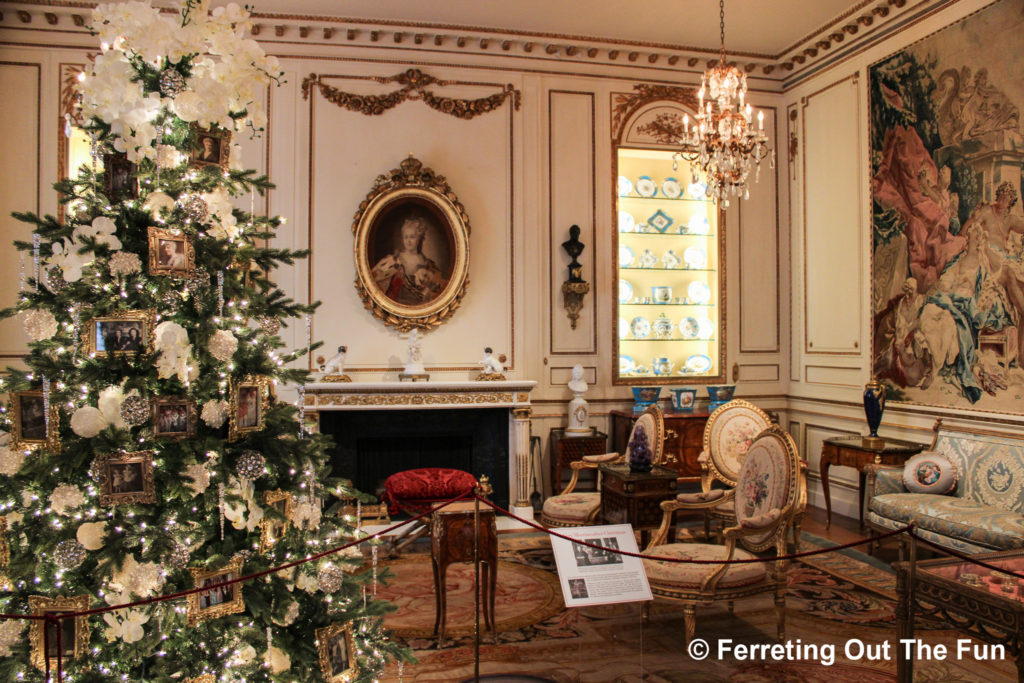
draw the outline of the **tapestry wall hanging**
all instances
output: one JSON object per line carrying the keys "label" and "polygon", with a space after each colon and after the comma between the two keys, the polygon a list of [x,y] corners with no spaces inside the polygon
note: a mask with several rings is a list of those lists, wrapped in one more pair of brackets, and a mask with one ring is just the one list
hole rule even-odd
{"label": "tapestry wall hanging", "polygon": [[1022,414],[1024,410],[1024,266],[1022,243],[1024,221],[1019,200],[1024,153],[1020,114],[1024,91],[1016,56],[1024,24],[1024,0],[1005,0],[995,3],[873,65],[870,70],[870,113],[871,131],[873,374],[887,385],[890,401]]}

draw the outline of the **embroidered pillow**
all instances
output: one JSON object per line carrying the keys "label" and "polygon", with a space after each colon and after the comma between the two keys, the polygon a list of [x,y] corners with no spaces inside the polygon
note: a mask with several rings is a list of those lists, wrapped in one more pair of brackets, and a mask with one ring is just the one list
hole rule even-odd
{"label": "embroidered pillow", "polygon": [[955,465],[944,454],[934,451],[925,451],[909,459],[905,464],[903,475],[903,482],[908,491],[918,493],[946,494],[953,490],[956,486],[959,474]]}

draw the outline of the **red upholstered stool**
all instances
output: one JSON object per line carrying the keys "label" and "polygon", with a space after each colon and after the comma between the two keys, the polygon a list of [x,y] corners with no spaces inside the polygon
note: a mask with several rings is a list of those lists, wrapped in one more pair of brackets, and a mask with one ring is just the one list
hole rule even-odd
{"label": "red upholstered stool", "polygon": [[396,473],[385,479],[382,500],[387,503],[392,514],[400,512],[415,514],[423,512],[437,504],[451,499],[472,491],[477,484],[476,478],[470,473],[460,470],[448,468],[421,468]]}

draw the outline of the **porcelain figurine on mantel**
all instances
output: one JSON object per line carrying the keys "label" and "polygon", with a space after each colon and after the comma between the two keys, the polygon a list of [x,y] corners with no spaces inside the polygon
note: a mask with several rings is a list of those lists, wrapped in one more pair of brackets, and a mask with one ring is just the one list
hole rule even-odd
{"label": "porcelain figurine on mantel", "polygon": [[406,335],[407,343],[407,362],[403,372],[398,374],[400,381],[429,381],[429,376],[422,362],[422,335],[418,329],[414,329]]}
{"label": "porcelain figurine on mantel", "polygon": [[482,366],[483,370],[476,378],[477,381],[501,381],[506,379],[503,364],[504,356],[497,358],[493,355],[492,347],[486,347],[484,350],[484,357],[478,364]]}
{"label": "porcelain figurine on mantel", "polygon": [[592,432],[589,423],[589,406],[583,395],[589,387],[583,377],[583,368],[581,364],[576,364],[572,370],[572,375],[567,387],[573,392],[573,399],[569,402],[568,415],[568,423],[564,434],[568,437],[589,436]]}
{"label": "porcelain figurine on mantel", "polygon": [[[320,381],[329,382],[352,382],[351,378],[344,372],[344,363],[347,352],[347,347],[343,345],[337,347],[337,353],[324,363],[326,364],[321,364],[321,370],[324,374]],[[317,360],[323,362],[321,356]]]}

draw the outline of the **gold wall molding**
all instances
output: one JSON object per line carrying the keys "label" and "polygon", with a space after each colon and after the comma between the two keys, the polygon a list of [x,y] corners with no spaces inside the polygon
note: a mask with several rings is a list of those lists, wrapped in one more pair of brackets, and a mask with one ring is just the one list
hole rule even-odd
{"label": "gold wall molding", "polygon": [[494,392],[492,393],[436,393],[364,394],[335,395],[319,393],[315,396],[317,405],[332,406],[396,406],[507,404],[514,403],[514,394],[510,392]]}
{"label": "gold wall molding", "polygon": [[370,116],[382,114],[404,102],[419,100],[437,111],[467,120],[495,110],[511,99],[514,110],[520,110],[522,93],[509,83],[499,92],[484,98],[471,99],[451,98],[436,95],[428,86],[444,87],[454,85],[478,85],[472,83],[442,80],[425,73],[419,69],[413,68],[389,77],[373,77],[374,81],[382,84],[397,83],[403,87],[384,95],[362,95],[345,92],[323,82],[317,74],[311,74],[304,79],[301,86],[303,98],[308,99],[311,91],[316,87],[326,100],[342,108]]}

